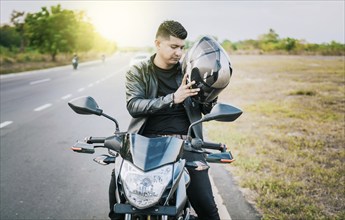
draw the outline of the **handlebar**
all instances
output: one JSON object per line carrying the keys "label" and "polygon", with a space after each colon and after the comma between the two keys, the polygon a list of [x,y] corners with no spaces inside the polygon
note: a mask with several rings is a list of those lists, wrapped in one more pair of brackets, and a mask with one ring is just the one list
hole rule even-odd
{"label": "handlebar", "polygon": [[[195,138],[190,141],[185,142],[184,148],[185,150],[200,153],[207,153],[206,161],[214,163],[230,163],[234,161],[233,157],[230,151],[228,153],[226,145],[221,143],[205,142],[198,138]],[[123,136],[119,135],[114,135],[106,138],[104,137],[89,137],[85,138],[85,142],[78,142],[73,145],[72,150],[79,153],[87,153],[92,154],[95,152],[95,148],[101,147],[116,151],[116,152],[120,152],[122,140]],[[218,150],[222,153],[214,153],[208,152],[201,148]],[[107,163],[105,164],[113,163],[113,159],[110,159],[104,162],[105,158],[101,158],[103,162],[100,164]],[[92,145],[97,143],[102,145]]]}
{"label": "handlebar", "polygon": [[100,143],[104,143],[106,139],[105,137],[95,137],[89,136],[91,137],[86,137],[85,140],[85,142],[89,144]]}
{"label": "handlebar", "polygon": [[203,147],[204,148],[218,150],[222,152],[225,152],[226,150],[227,149],[225,144],[220,143],[204,142]]}
{"label": "handlebar", "polygon": [[209,142],[203,141],[199,138],[194,138],[191,140],[191,144],[194,149],[198,149],[201,150],[201,148],[209,149],[218,150],[222,152],[226,152],[227,148],[225,144],[219,143]]}

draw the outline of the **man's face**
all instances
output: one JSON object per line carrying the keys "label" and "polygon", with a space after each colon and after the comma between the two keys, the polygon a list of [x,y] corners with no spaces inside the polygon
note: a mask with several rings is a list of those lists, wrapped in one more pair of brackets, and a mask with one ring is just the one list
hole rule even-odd
{"label": "man's face", "polygon": [[157,54],[164,61],[166,65],[171,66],[169,65],[174,65],[179,61],[182,56],[184,47],[185,45],[185,41],[181,39],[172,36],[171,35],[169,39],[167,39],[160,37],[156,40]]}

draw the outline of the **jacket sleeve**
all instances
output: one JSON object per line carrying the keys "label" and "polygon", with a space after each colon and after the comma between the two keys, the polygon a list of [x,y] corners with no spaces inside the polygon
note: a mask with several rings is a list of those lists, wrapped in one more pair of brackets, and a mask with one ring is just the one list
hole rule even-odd
{"label": "jacket sleeve", "polygon": [[126,93],[127,109],[130,114],[133,118],[149,116],[151,114],[153,114],[159,110],[169,107],[173,102],[173,94],[169,94],[165,96],[155,98],[153,94],[149,94],[151,93],[153,88],[150,88],[150,86],[157,86],[157,83],[153,84],[153,83],[149,81],[148,77],[144,77],[144,73],[143,68],[139,68],[135,66],[131,66],[133,67],[127,72],[126,77]]}

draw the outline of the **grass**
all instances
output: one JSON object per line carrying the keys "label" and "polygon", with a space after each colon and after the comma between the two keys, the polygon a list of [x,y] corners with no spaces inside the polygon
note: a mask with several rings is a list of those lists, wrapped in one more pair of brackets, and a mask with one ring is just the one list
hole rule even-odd
{"label": "grass", "polygon": [[209,139],[220,141],[228,144],[237,161],[226,167],[236,178],[248,200],[253,203],[265,219],[345,219],[345,94],[345,61],[343,57],[263,56],[231,56],[234,72],[231,83],[220,96],[219,101],[230,103],[242,109],[245,113],[235,122],[230,124],[215,122],[206,125]]}
{"label": "grass", "polygon": [[[59,66],[67,65],[71,64],[71,62],[73,55],[71,54],[58,54],[55,62],[51,61],[51,56],[46,54],[41,54],[36,51],[30,51],[22,53],[11,53],[7,51],[2,47],[0,51],[0,74],[5,74],[21,72],[49,68]],[[93,60],[101,59],[101,53],[97,52],[87,52],[83,53],[78,53],[79,61],[82,62]]]}

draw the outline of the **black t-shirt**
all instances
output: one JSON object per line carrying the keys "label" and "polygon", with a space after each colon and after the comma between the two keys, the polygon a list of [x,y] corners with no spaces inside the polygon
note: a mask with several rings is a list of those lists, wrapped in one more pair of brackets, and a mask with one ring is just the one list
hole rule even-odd
{"label": "black t-shirt", "polygon": [[[183,105],[181,104],[183,103],[162,109],[157,112],[149,117],[146,123],[143,134],[187,134],[188,128],[190,124],[189,120]],[[162,69],[154,65],[155,71],[158,81],[158,97],[165,96],[169,94],[173,93],[178,89],[178,85],[176,81],[176,75],[179,71],[177,69],[178,65],[176,65],[171,69],[168,70]]]}

